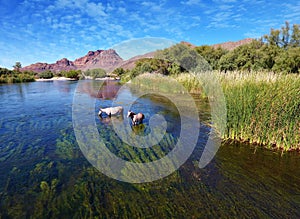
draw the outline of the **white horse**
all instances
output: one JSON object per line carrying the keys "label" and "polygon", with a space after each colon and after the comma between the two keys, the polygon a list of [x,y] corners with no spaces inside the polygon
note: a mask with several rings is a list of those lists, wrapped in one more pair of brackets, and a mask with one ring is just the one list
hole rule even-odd
{"label": "white horse", "polygon": [[101,108],[100,109],[98,113],[99,116],[102,117],[102,114],[103,112],[107,114],[109,117],[113,115],[123,115],[123,107],[121,106],[115,106],[117,107]]}
{"label": "white horse", "polygon": [[133,112],[129,110],[127,116],[128,119],[130,117],[132,120],[132,124],[135,125],[142,123],[144,118],[145,118],[144,115],[145,114],[140,113],[136,114]]}

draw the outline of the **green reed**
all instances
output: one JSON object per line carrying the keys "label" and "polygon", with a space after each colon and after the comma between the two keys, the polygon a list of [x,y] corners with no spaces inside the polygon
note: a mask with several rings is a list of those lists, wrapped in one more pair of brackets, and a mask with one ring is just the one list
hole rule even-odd
{"label": "green reed", "polygon": [[[288,74],[288,75],[263,72],[229,72],[225,73],[215,72],[207,72],[207,74],[212,74],[220,81],[226,101],[227,109],[227,122],[226,129],[222,136],[223,140],[230,140],[246,142],[265,146],[268,148],[287,150],[300,150],[300,75],[294,74]],[[186,88],[188,92],[200,94],[200,97],[206,99],[208,95],[204,93],[202,76],[195,74],[180,74],[174,78]],[[145,87],[157,90],[165,89],[158,86],[170,87],[164,84],[165,78],[145,75],[141,80],[137,81],[140,87]],[[176,89],[173,88],[168,90],[176,93]]]}
{"label": "green reed", "polygon": [[[259,72],[253,72],[249,73],[241,72],[232,72],[226,73],[212,72],[220,81],[226,101],[227,109],[227,128],[223,136],[223,140],[231,140],[244,141],[265,146],[269,148],[273,148],[287,150],[300,150],[300,75],[287,75]],[[198,86],[199,82],[195,79],[194,86],[190,85],[190,89]],[[191,81],[190,76],[187,76],[187,81]]]}

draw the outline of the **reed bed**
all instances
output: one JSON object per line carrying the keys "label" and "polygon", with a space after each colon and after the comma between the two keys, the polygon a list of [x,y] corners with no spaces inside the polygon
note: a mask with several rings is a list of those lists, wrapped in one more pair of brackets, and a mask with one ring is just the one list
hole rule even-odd
{"label": "reed bed", "polygon": [[286,75],[269,73],[255,72],[250,73],[236,72],[232,72],[227,74],[221,73],[217,74],[221,82],[227,105],[227,129],[223,138],[226,140],[231,139],[241,141],[247,141],[253,144],[263,145],[269,148],[273,148],[285,150],[300,150],[300,75]]}
{"label": "reed bed", "polygon": [[[228,72],[230,73],[210,72],[219,80],[223,90],[226,101],[227,109],[227,122],[226,129],[222,137],[225,140],[230,140],[247,142],[254,144],[262,145],[268,148],[280,149],[285,151],[292,150],[300,150],[300,75],[292,74],[287,75],[264,72]],[[192,92],[195,90],[200,90],[198,76],[196,75],[181,75],[177,79]]]}
{"label": "reed bed", "polygon": [[[226,129],[222,136],[223,140],[234,141],[247,142],[254,144],[262,145],[268,148],[286,151],[296,150],[300,151],[300,74],[277,74],[265,72],[232,72],[222,73],[214,71],[206,74],[214,74],[214,77],[218,79],[222,88],[225,97],[227,109],[227,120]],[[180,74],[174,78],[183,85],[189,92],[199,94],[201,98],[207,98],[202,88],[203,86],[202,76],[195,74]],[[156,88],[162,84],[163,78],[145,75],[143,79],[138,82],[141,86],[150,87],[154,86]],[[176,92],[173,86],[172,90]]]}

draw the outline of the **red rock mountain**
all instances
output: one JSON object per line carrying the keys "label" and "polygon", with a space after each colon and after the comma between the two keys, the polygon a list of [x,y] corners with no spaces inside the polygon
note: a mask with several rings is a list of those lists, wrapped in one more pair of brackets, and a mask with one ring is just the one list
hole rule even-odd
{"label": "red rock mountain", "polygon": [[111,49],[107,50],[105,50],[89,51],[87,55],[83,57],[79,58],[74,61],[74,65],[79,69],[83,70],[99,68],[106,69],[104,70],[110,71],[116,66],[123,62],[123,59],[117,54],[115,50]]}
{"label": "red rock mountain", "polygon": [[107,50],[102,50],[90,51],[84,56],[79,58],[74,61],[71,61],[65,58],[62,59],[52,64],[44,63],[40,63],[32,64],[21,69],[23,71],[28,70],[26,71],[31,71],[39,73],[44,71],[49,70],[53,72],[59,72],[65,70],[65,71],[72,70],[85,70],[90,69],[101,68],[107,71],[111,71],[116,66],[122,63],[123,59],[117,54],[115,50],[111,49]]}
{"label": "red rock mountain", "polygon": [[116,68],[122,68],[126,70],[129,69],[129,70],[134,68],[135,66],[135,62],[141,59],[146,58],[153,58],[155,56],[155,52],[151,52],[141,55],[135,56],[129,59],[122,62],[118,65],[117,64]]}
{"label": "red rock mountain", "polygon": [[32,64],[21,69],[23,71],[27,70],[28,71],[33,71],[38,73],[43,72],[47,70],[49,70],[53,72],[58,72],[64,70],[69,71],[67,70],[72,70],[77,69],[73,62],[65,58],[62,59],[55,62],[57,63],[50,64],[46,63],[40,63]]}
{"label": "red rock mountain", "polygon": [[[125,61],[118,55],[116,51],[112,49],[104,50],[89,51],[86,55],[75,60],[71,61],[65,58],[59,60],[52,64],[44,63],[40,63],[32,64],[21,69],[23,71],[28,70],[26,71],[31,71],[39,73],[44,71],[49,70],[53,72],[59,72],[65,70],[65,71],[72,70],[85,70],[90,69],[101,68],[109,72],[113,71],[116,67],[121,67],[125,69],[132,69],[135,65],[136,61],[142,58],[150,58],[154,57],[155,52],[151,52],[143,55],[136,56],[130,59]],[[237,47],[251,42],[253,39],[249,38],[235,42],[227,42],[213,45],[211,46],[215,48],[220,47],[228,50],[232,50]],[[193,48],[196,47],[195,46],[187,42],[180,42]]]}
{"label": "red rock mountain", "polygon": [[239,41],[233,42],[228,42],[217,44],[212,45],[212,47],[216,48],[220,47],[224,49],[226,49],[230,51],[233,50],[238,47],[245,44],[251,43],[254,39],[250,38],[247,38]]}

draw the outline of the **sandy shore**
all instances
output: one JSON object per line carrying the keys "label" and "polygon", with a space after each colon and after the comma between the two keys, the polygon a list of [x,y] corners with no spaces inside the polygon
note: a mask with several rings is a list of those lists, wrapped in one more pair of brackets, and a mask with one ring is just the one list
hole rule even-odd
{"label": "sandy shore", "polygon": [[95,80],[112,80],[112,81],[116,80],[120,80],[120,78],[118,77],[112,78],[114,77],[105,77],[103,78],[95,78]]}
{"label": "sandy shore", "polygon": [[[35,79],[35,81],[72,81],[77,79],[62,77],[52,77],[54,78],[46,79]],[[104,78],[95,78],[94,80],[119,80],[121,79],[118,77],[114,78],[110,77],[106,77]],[[91,77],[86,77],[85,79],[89,80],[93,80]]]}
{"label": "sandy shore", "polygon": [[46,79],[34,79],[37,81],[64,81],[77,80],[75,79],[63,77],[52,77],[54,78]]}

